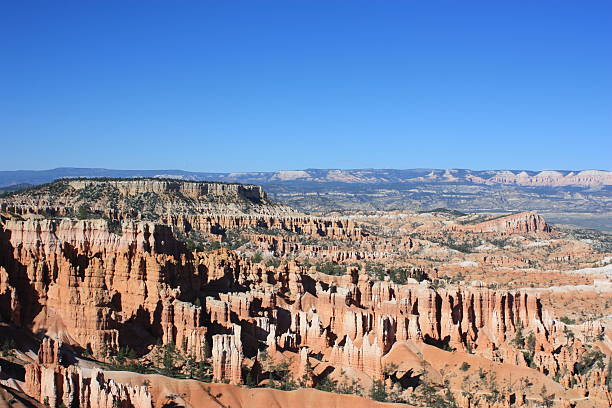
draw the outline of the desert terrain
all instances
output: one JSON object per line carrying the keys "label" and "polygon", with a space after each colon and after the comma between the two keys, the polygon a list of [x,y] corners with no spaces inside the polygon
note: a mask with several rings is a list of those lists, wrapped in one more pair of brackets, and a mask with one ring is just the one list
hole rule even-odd
{"label": "desert terrain", "polygon": [[[473,208],[474,199],[456,207],[436,191],[428,208],[386,205],[320,205],[321,193],[307,206],[308,192],[281,201],[283,180],[299,181],[317,174],[282,173],[274,194],[268,195],[254,173],[243,185],[225,175],[222,183],[161,178],[65,178],[8,192],[0,196],[0,406],[105,407],[393,407],[609,407],[612,400],[612,237],[604,231],[551,221],[534,207],[516,202],[502,210]],[[471,180],[472,188],[579,188],[604,196],[611,183],[609,173],[510,174],[428,173],[418,183],[437,178]],[[370,175],[328,174],[343,183],[366,183]],[[609,203],[593,199],[602,218]],[[579,207],[576,196],[559,205]],[[387,203],[391,193],[375,199]]]}

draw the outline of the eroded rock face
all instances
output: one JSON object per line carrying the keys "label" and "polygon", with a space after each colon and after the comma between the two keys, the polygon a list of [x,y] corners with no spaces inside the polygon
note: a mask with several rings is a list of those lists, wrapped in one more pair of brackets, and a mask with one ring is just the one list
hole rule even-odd
{"label": "eroded rock face", "polygon": [[363,239],[364,234],[352,220],[344,218],[326,218],[310,216],[300,213],[287,206],[270,201],[260,186],[250,185],[146,179],[115,180],[78,179],[57,181],[34,191],[0,199],[0,213],[8,213],[20,216],[48,216],[61,217],[94,215],[118,222],[125,220],[148,220],[174,227],[183,232],[195,230],[206,235],[221,236],[228,230],[248,228],[260,228],[331,238]]}
{"label": "eroded rock face", "polygon": [[534,212],[524,212],[502,217],[472,225],[453,225],[450,229],[454,231],[468,231],[482,233],[487,233],[492,232],[513,234],[520,233],[548,233],[552,231],[551,227],[545,222],[544,218]]}
{"label": "eroded rock face", "polygon": [[153,408],[152,397],[145,386],[135,386],[119,384],[112,380],[105,378],[104,373],[97,369],[87,370],[74,365],[62,366],[59,357],[61,343],[45,337],[39,351],[37,362],[32,363],[25,366],[25,391],[40,402],[52,407],[64,406],[69,407],[76,406],[86,408],[113,408],[118,406],[130,408]]}
{"label": "eroded rock face", "polygon": [[[121,235],[109,232],[105,221],[38,220],[6,221],[0,230],[0,297],[5,321],[55,337],[58,341],[44,340],[36,362],[26,367],[27,392],[40,401],[108,408],[118,400],[132,406],[151,406],[147,389],[119,384],[107,379],[101,371],[88,372],[74,365],[62,367],[59,341],[89,351],[103,359],[108,351],[126,345],[175,344],[180,351],[202,362],[210,345],[214,380],[240,384],[263,347],[272,355],[300,355],[296,370],[303,371],[309,354],[314,355],[325,370],[353,370],[373,380],[385,378],[383,362],[396,345],[424,343],[445,349],[464,350],[498,363],[505,363],[524,368],[529,366],[568,385],[593,392],[606,393],[605,372],[601,366],[580,374],[575,365],[586,351],[586,338],[605,334],[602,326],[573,332],[572,337],[564,333],[565,325],[549,317],[536,294],[529,291],[494,291],[477,281],[470,285],[434,289],[426,282],[409,281],[406,285],[374,280],[358,268],[348,268],[343,276],[322,275],[293,261],[275,267],[255,263],[228,250],[191,254],[173,238],[170,228],[145,222],[124,222]],[[533,344],[517,346],[518,333],[533,335]]]}
{"label": "eroded rock face", "polygon": [[243,348],[241,340],[241,327],[238,325],[234,325],[232,334],[219,334],[213,336],[212,356],[213,376],[214,380],[221,382],[226,382],[234,384],[242,384],[242,374],[241,374],[243,359]]}
{"label": "eroded rock face", "polygon": [[246,199],[261,202],[267,199],[266,195],[261,186],[255,185],[224,183],[178,181],[158,179],[109,180],[100,181],[95,179],[67,180],[68,185],[75,190],[83,190],[83,188],[101,186],[105,187],[110,186],[116,188],[119,193],[123,195],[137,195],[143,193],[156,193],[160,194],[179,193],[187,197],[196,199],[225,200],[232,200]]}
{"label": "eroded rock face", "polygon": [[181,345],[185,339],[197,356],[205,333],[200,323],[201,308],[178,300],[180,294],[188,294],[200,285],[199,279],[205,279],[205,266],[201,266],[202,274],[194,274],[198,260],[180,256],[179,245],[168,228],[150,223],[124,222],[122,235],[109,233],[105,221],[40,220],[36,221],[7,221],[0,232],[1,239],[2,268],[10,272],[0,275],[1,285],[4,289],[4,304],[11,304],[8,313],[13,323],[58,335],[61,339],[72,342],[97,354],[104,350],[117,350],[121,328],[132,323],[150,329],[154,336]]}
{"label": "eroded rock face", "polygon": [[196,215],[191,214],[162,216],[160,220],[165,224],[174,226],[181,230],[195,229],[206,234],[215,234],[221,230],[234,230],[247,228],[285,231],[291,233],[339,239],[354,239],[359,240],[364,238],[362,231],[352,220],[340,218],[326,218],[302,215],[298,213],[294,214],[257,215],[245,214],[218,214]]}

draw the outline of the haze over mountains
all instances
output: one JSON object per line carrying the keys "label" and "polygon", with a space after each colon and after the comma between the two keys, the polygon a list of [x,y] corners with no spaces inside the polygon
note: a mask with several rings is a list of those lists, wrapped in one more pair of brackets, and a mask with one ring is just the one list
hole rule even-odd
{"label": "haze over mountains", "polygon": [[328,169],[287,170],[272,172],[221,173],[174,170],[123,170],[92,168],[58,168],[49,170],[0,171],[0,187],[5,191],[48,182],[61,178],[88,177],[150,177],[246,183],[262,185],[272,198],[306,212],[325,212],[343,210],[429,210],[442,207],[461,211],[476,212],[512,212],[533,210],[544,213],[551,222],[570,224],[612,232],[612,172],[601,170],[549,170],[543,171],[509,170],[427,169],[354,169],[348,170]]}

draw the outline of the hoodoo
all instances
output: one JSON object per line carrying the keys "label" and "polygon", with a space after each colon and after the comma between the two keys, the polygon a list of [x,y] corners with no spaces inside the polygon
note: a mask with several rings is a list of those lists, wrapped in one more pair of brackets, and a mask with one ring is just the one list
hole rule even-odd
{"label": "hoodoo", "polygon": [[[276,393],[319,393],[360,394],[375,400],[425,406],[447,400],[459,407],[516,407],[551,396],[563,406],[606,406],[610,401],[610,329],[605,320],[561,318],[546,305],[565,290],[560,285],[537,288],[535,282],[546,283],[538,274],[546,273],[570,283],[579,278],[588,293],[588,280],[558,267],[566,259],[579,266],[597,257],[592,247],[550,227],[540,215],[528,212],[472,223],[480,217],[447,213],[329,217],[307,215],[270,201],[259,187],[151,180],[66,180],[2,198],[0,233],[0,299],[3,333],[20,333],[24,346],[6,343],[3,366],[22,367],[23,375],[5,377],[2,383],[44,405],[73,407],[168,407],[169,402],[196,407],[199,399],[223,406],[249,406],[242,387],[274,388],[282,391],[252,390],[263,401],[283,400]],[[518,280],[534,279],[528,287],[490,281],[501,272]],[[603,280],[592,287],[603,297],[611,296]],[[345,406],[355,397],[325,397]],[[363,398],[354,400],[364,406],[376,406],[377,402]],[[308,396],[291,406],[307,406]],[[542,245],[550,245],[556,252],[542,252]]]}

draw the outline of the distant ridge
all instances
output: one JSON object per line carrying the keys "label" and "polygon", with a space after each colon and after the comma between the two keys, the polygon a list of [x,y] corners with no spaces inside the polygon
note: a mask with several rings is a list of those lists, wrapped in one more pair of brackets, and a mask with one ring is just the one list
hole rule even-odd
{"label": "distant ridge", "polygon": [[231,173],[193,172],[169,169],[153,170],[123,170],[96,168],[59,168],[47,170],[0,171],[0,194],[50,182],[62,178],[148,178],[250,184],[262,186],[270,198],[306,213],[334,212],[348,210],[370,211],[389,210],[427,211],[441,208],[464,212],[507,212],[538,211],[553,223],[569,224],[612,232],[612,172],[600,170],[548,170],[544,171],[516,170],[424,169],[356,169],[350,170],[324,169],[287,170],[272,172],[251,172]]}
{"label": "distant ridge", "polygon": [[97,168],[57,168],[48,170],[30,170],[0,171],[0,188],[21,184],[42,184],[61,178],[96,177],[117,178],[151,177],[158,178],[173,178],[198,181],[214,181],[261,184],[308,183],[330,183],[375,184],[386,183],[433,184],[515,185],[520,186],[561,187],[573,186],[578,187],[612,186],[612,172],[601,170],[548,170],[542,171],[520,170],[480,170],[458,169],[351,169],[347,170],[329,169],[284,170],[273,172],[244,172],[228,173],[194,172],[167,169],[153,170],[124,170]]}

